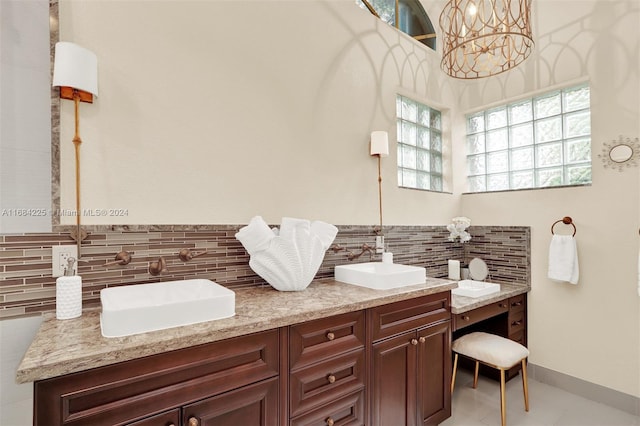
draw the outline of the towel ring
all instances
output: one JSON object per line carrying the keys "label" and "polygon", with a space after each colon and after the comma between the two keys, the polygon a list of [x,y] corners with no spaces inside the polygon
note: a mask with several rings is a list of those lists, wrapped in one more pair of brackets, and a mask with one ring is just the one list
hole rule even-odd
{"label": "towel ring", "polygon": [[574,231],[572,236],[575,236],[577,230],[575,225],[573,222],[571,217],[567,216],[566,216],[561,219],[553,223],[551,227],[551,232],[553,236],[554,232],[554,226],[559,223],[561,222],[564,224],[573,226]]}

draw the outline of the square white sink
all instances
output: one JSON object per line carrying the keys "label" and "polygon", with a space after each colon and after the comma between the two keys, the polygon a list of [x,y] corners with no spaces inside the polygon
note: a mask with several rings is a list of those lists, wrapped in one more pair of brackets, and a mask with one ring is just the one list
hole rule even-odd
{"label": "square white sink", "polygon": [[207,279],[184,280],[114,287],[101,290],[100,295],[102,310],[100,320],[103,337],[120,337],[231,317],[235,315],[235,293],[227,288]]}
{"label": "square white sink", "polygon": [[426,269],[422,267],[398,264],[377,262],[369,262],[355,264],[339,265],[334,268],[334,275],[336,280],[350,284],[361,286],[369,288],[382,290],[418,284],[424,284],[426,281]]}
{"label": "square white sink", "polygon": [[498,284],[472,280],[462,280],[458,282],[458,287],[451,290],[452,294],[462,296],[470,297],[475,298],[489,295],[500,291],[500,285]]}

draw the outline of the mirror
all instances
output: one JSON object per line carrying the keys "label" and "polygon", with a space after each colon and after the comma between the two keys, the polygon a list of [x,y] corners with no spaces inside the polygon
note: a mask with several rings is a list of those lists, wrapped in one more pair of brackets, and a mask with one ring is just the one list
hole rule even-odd
{"label": "mirror", "polygon": [[620,137],[616,140],[603,143],[602,153],[598,155],[601,159],[605,168],[616,169],[621,172],[624,168],[638,165],[638,160],[640,157],[640,140],[637,138],[633,139]]}
{"label": "mirror", "polygon": [[613,147],[609,152],[609,156],[611,160],[617,163],[623,163],[628,160],[632,158],[633,154],[633,150],[631,146],[625,144],[621,144]]}

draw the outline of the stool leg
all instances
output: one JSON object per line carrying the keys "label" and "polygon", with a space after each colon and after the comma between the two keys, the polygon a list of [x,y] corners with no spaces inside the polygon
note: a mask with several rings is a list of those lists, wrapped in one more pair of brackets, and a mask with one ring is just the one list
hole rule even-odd
{"label": "stool leg", "polygon": [[526,358],[521,361],[522,367],[522,376],[523,388],[525,407],[525,411],[529,412],[529,401],[528,386],[527,371],[526,362]]}
{"label": "stool leg", "polygon": [[477,387],[478,378],[479,368],[479,361],[476,361],[475,364],[475,370],[474,375],[473,388],[476,389]]}
{"label": "stool leg", "polygon": [[458,354],[456,353],[455,352],[454,357],[453,372],[451,382],[451,393],[453,394],[455,383],[457,367],[458,358]]}
{"label": "stool leg", "polygon": [[502,426],[506,426],[506,409],[505,386],[505,371],[504,369],[500,369],[500,387],[501,409],[501,422]]}

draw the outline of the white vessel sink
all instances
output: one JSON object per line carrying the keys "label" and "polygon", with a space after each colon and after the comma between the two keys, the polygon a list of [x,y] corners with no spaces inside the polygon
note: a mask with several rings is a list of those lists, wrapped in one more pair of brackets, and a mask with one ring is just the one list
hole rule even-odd
{"label": "white vessel sink", "polygon": [[235,315],[235,292],[207,279],[184,280],[115,287],[101,290],[100,295],[102,310],[100,320],[103,337],[119,337],[231,317]]}
{"label": "white vessel sink", "polygon": [[475,298],[485,296],[490,294],[495,293],[500,291],[500,285],[481,281],[469,280],[462,280],[458,282],[458,287],[451,290],[452,294],[457,295]]}
{"label": "white vessel sink", "polygon": [[426,268],[399,264],[375,262],[362,263],[343,265],[339,265],[335,267],[334,272],[335,280],[355,285],[381,290],[426,283]]}

